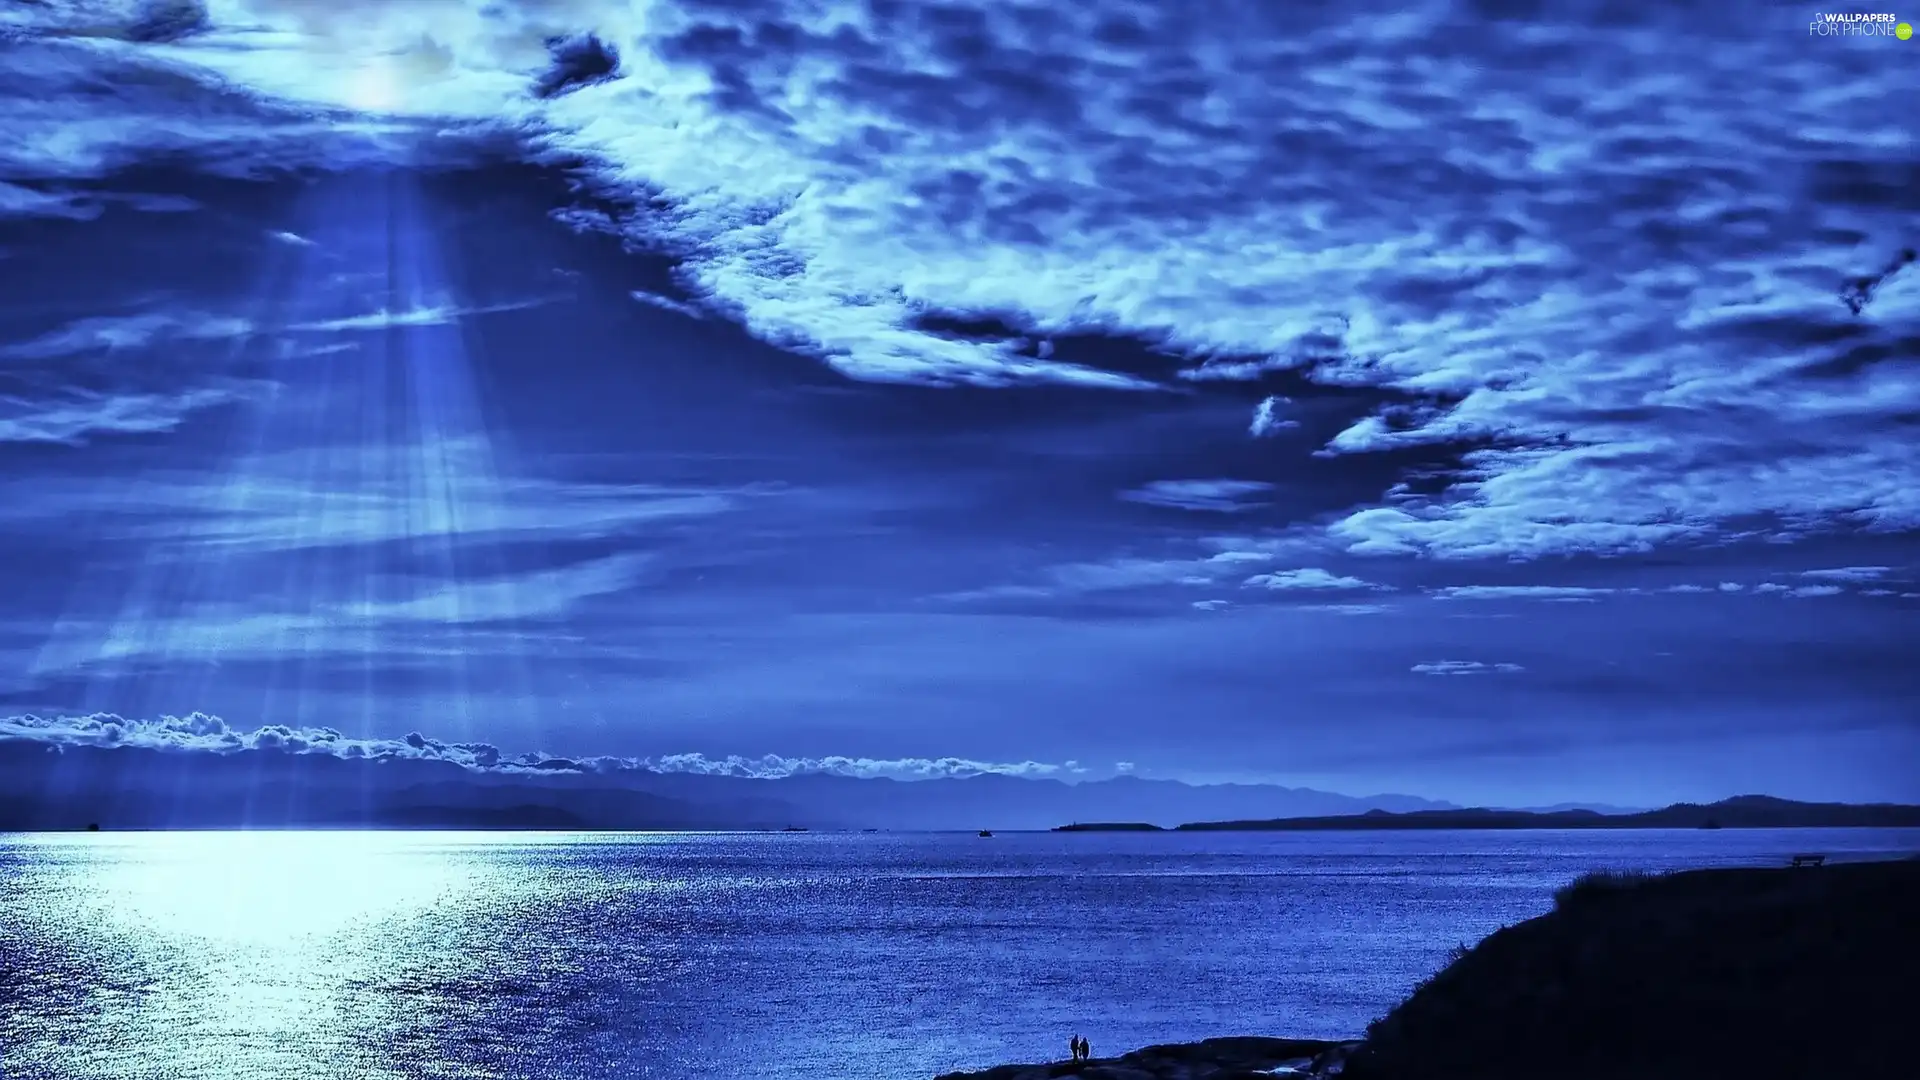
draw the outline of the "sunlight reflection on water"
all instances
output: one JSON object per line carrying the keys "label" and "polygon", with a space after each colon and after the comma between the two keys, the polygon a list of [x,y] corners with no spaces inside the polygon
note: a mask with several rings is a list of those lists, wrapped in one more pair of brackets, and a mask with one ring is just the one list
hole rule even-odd
{"label": "sunlight reflection on water", "polygon": [[[22,837],[17,855],[26,869],[8,892],[37,898],[25,938],[26,967],[50,1005],[26,1064],[54,1076],[395,1077],[440,1071],[392,1050],[437,1040],[465,992],[503,988],[495,967],[516,949],[505,938],[520,912],[596,891],[542,856],[581,838],[545,837],[519,846],[490,835],[315,832],[307,833],[189,833]],[[482,1026],[459,1034],[469,1057],[485,1057],[486,1042],[525,1034]],[[445,1075],[493,1075],[456,1068]]]}

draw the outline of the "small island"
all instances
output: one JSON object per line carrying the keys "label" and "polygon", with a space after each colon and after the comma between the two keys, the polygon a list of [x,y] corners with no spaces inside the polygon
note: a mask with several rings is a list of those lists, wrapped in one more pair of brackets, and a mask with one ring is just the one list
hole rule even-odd
{"label": "small island", "polygon": [[1920,955],[1920,857],[1903,860],[1770,868],[1709,869],[1664,875],[1591,874],[1561,889],[1550,912],[1495,932],[1420,985],[1357,1041],[1344,1043],[1250,1037],[1156,1046],[1082,1063],[1061,1061],[946,1074],[938,1080],[1235,1080],[1288,1075],[1347,1080],[1707,1080],[1713,1078],[1889,1077],[1911,1075],[1911,979]]}
{"label": "small island", "polygon": [[1163,827],[1155,824],[1139,822],[1097,822],[1093,823],[1076,823],[1054,827],[1051,831],[1056,832],[1132,832],[1165,831]]}

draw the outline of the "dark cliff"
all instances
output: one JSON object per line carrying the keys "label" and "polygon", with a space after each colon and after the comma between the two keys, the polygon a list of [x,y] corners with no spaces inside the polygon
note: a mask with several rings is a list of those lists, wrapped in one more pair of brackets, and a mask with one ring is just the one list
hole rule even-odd
{"label": "dark cliff", "polygon": [[1345,1080],[1591,1080],[1624,1077],[1646,1080],[1844,1076],[1853,1080],[1912,1075],[1913,982],[1920,960],[1920,860],[1803,868],[1703,870],[1658,877],[1590,877],[1562,891],[1553,912],[1496,932],[1435,976],[1369,1030],[1368,1040],[1349,1065]]}

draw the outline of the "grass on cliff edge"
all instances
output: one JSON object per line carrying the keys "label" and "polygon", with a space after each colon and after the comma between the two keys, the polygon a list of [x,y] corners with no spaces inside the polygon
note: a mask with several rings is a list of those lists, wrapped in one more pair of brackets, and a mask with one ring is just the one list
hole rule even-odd
{"label": "grass on cliff edge", "polygon": [[1909,860],[1796,869],[1704,870],[1665,875],[1590,874],[1558,892],[1552,912],[1497,932],[1465,952],[1369,1029],[1367,1045],[1349,1066],[1347,1080],[1616,1080],[1692,1080],[1843,1076],[1853,1080],[1911,1078],[1914,1058],[1912,997],[1920,968],[1920,862]]}

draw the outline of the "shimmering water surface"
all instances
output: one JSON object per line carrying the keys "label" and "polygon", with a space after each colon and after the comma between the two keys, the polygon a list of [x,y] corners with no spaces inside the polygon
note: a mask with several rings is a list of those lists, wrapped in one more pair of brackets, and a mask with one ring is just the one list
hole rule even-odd
{"label": "shimmering water surface", "polygon": [[1072,1030],[1088,1033],[1097,1052],[1228,1032],[1352,1036],[1443,961],[1448,948],[1549,908],[1553,890],[1587,869],[1769,864],[1802,849],[1863,855],[1920,851],[1920,830],[1725,831],[1711,832],[1082,835],[537,835],[388,833],[0,835],[0,1075],[9,1078],[627,1077],[741,1080],[923,1078],[945,1069],[1056,1055]]}

